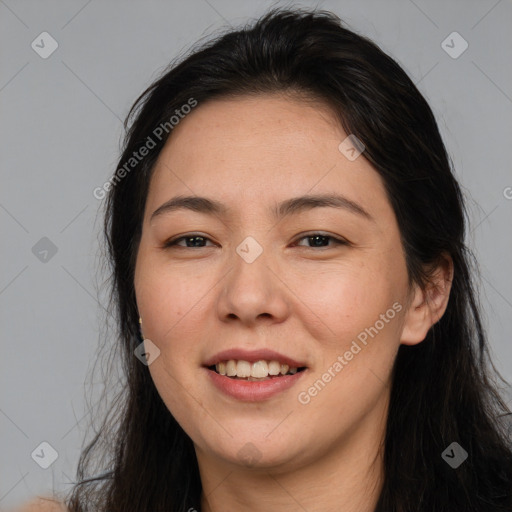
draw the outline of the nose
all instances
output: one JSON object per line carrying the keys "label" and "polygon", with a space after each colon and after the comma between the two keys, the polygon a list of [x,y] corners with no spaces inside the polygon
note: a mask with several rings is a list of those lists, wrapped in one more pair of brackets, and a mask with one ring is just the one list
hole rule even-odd
{"label": "nose", "polygon": [[222,282],[217,303],[217,311],[221,321],[228,322],[238,321],[247,326],[253,326],[261,321],[276,323],[282,322],[289,314],[291,302],[287,298],[287,288],[284,282],[278,275],[277,264],[271,261],[267,254],[264,250],[255,260],[245,259],[235,251],[231,261],[232,265]]}

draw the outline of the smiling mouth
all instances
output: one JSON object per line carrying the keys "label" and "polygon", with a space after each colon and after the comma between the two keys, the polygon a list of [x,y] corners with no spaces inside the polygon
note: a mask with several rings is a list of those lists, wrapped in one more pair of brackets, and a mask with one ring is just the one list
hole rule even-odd
{"label": "smiling mouth", "polygon": [[214,365],[209,366],[208,369],[215,372],[220,375],[228,377],[235,380],[258,381],[263,381],[278,378],[287,375],[293,375],[306,369],[306,367],[292,367],[275,360],[268,361],[264,360],[260,360],[252,363],[244,360],[232,360],[222,361]]}

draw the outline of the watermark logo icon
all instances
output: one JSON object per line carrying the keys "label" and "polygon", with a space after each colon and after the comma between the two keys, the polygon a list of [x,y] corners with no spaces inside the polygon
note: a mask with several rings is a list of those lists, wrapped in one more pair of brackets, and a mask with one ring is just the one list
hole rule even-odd
{"label": "watermark logo icon", "polygon": [[261,459],[262,455],[261,451],[252,443],[248,442],[238,451],[237,456],[239,460],[249,466],[253,466]]}
{"label": "watermark logo icon", "polygon": [[256,241],[252,236],[247,237],[237,246],[236,251],[247,263],[252,263],[262,254],[263,250],[262,246]]}
{"label": "watermark logo icon", "polygon": [[354,161],[364,152],[365,146],[361,140],[353,134],[351,134],[343,140],[338,147],[339,151],[350,161]]}
{"label": "watermark logo icon", "polygon": [[134,351],[134,355],[145,365],[148,366],[154,362],[158,358],[160,354],[160,350],[157,345],[150,340],[146,339],[138,345]]}
{"label": "watermark logo icon", "polygon": [[456,59],[462,55],[467,49],[469,45],[468,42],[457,32],[455,31],[451,33],[442,41],[441,46],[444,51],[453,59]]}
{"label": "watermark logo icon", "polygon": [[42,237],[32,248],[32,253],[43,263],[47,263],[57,253],[58,249],[56,245],[47,237]]}
{"label": "watermark logo icon", "polygon": [[52,465],[56,461],[58,457],[58,453],[47,441],[42,442],[35,448],[31,454],[32,459],[43,469],[46,469]]}
{"label": "watermark logo icon", "polygon": [[454,469],[458,468],[468,457],[468,453],[456,442],[452,442],[442,453],[441,455],[443,459],[448,464]]}
{"label": "watermark logo icon", "polygon": [[43,59],[49,58],[55,51],[59,47],[58,42],[47,32],[45,31],[40,34],[32,41],[31,46],[34,51]]}

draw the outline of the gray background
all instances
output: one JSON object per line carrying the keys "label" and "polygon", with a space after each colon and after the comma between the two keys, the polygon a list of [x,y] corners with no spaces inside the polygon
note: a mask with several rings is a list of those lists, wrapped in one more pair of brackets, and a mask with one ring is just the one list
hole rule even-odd
{"label": "gray background", "polygon": [[[91,192],[106,181],[115,169],[122,129],[121,121],[138,95],[174,57],[186,50],[192,43],[230,25],[236,26],[263,13],[269,6],[283,3],[225,0],[155,1],[81,1],[0,0],[0,34],[1,170],[0,217],[3,255],[0,276],[2,351],[0,378],[0,506],[2,510],[35,495],[69,489],[88,422],[86,395],[90,382],[84,385],[93,364],[101,327],[104,299],[98,297],[98,235],[102,203]],[[482,270],[481,299],[491,345],[498,369],[507,380],[512,381],[512,275],[510,271],[512,198],[512,148],[512,3],[508,0],[371,1],[341,0],[286,5],[317,6],[336,12],[353,29],[370,37],[400,62],[429,101],[435,113],[459,179],[468,197],[472,221],[468,242],[478,258]],[[48,469],[42,469],[30,456],[42,441],[52,444],[59,456]],[[43,60],[30,45],[43,30],[49,32],[59,45],[51,56]],[[455,30],[470,44],[467,50],[454,60],[440,45]],[[47,243],[45,236],[58,248],[56,254],[41,252]]]}

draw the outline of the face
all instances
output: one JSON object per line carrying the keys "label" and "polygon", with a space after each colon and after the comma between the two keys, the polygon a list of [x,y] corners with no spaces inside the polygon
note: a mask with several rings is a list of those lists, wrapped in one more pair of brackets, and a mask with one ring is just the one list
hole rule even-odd
{"label": "face", "polygon": [[[194,442],[198,456],[231,464],[275,468],[298,467],[340,450],[360,433],[383,428],[388,398],[390,372],[399,346],[409,289],[405,261],[397,223],[380,177],[364,157],[339,144],[348,137],[325,106],[277,95],[211,101],[197,106],[175,129],[160,156],[150,183],[136,264],[135,289],[144,334],[161,352],[148,368],[165,405]],[[213,203],[198,201],[164,206],[179,195],[206,198]]]}

